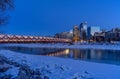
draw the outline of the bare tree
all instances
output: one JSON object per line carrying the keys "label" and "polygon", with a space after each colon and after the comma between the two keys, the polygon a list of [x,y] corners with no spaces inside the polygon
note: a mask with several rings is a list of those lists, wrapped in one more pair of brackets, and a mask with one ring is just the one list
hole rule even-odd
{"label": "bare tree", "polygon": [[8,19],[7,11],[13,9],[14,9],[14,0],[0,0],[0,25],[5,24],[6,24],[6,23]]}

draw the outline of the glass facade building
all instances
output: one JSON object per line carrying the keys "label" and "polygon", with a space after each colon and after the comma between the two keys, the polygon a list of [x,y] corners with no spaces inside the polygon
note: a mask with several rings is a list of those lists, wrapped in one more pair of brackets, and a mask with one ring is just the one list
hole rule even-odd
{"label": "glass facade building", "polygon": [[87,38],[90,39],[93,35],[94,37],[95,32],[100,32],[101,30],[100,31],[100,26],[91,26],[87,28]]}

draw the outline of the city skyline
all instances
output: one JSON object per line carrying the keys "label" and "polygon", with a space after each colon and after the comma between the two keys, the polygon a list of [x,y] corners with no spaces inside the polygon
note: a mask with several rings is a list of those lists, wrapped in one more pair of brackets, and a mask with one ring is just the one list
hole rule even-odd
{"label": "city skyline", "polygon": [[9,24],[5,27],[3,27],[4,31],[9,34],[18,34],[23,35],[21,34],[28,35],[49,35],[53,35],[56,33],[62,32],[64,31],[68,31],[72,29],[74,25],[78,25],[82,22],[86,21],[88,22],[88,26],[101,26],[101,28],[110,30],[109,29],[116,27],[120,27],[120,23],[119,22],[120,18],[119,13],[120,15],[119,6],[120,1],[118,0],[115,1],[111,0],[105,0],[107,1],[101,0],[102,1],[94,0],[91,1],[87,0],[80,0],[72,1],[74,0],[69,0],[63,1],[65,0],[57,1],[53,0],[51,1],[47,0],[35,1],[36,2],[25,0],[27,1],[21,0],[15,2],[16,7],[14,11],[11,14],[11,16]]}

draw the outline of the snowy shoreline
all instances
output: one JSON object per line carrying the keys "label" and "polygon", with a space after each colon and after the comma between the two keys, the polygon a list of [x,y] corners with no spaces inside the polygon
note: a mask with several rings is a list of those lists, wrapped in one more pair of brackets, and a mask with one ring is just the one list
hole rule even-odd
{"label": "snowy shoreline", "polygon": [[[96,63],[83,61],[70,59],[61,58],[45,56],[35,55],[30,55],[18,53],[8,50],[0,50],[0,57],[7,58],[7,60],[11,63],[13,62],[14,63],[20,64],[19,67],[14,66],[14,64],[12,64],[12,68],[5,72],[4,73],[0,72],[0,75],[4,75],[5,76],[11,74],[9,75],[14,75],[11,77],[14,77],[16,79],[20,79],[20,75],[17,74],[21,74],[25,76],[26,77],[30,76],[28,75],[25,74],[27,70],[28,71],[30,71],[29,74],[32,74],[33,79],[37,79],[35,78],[38,77],[42,79],[46,79],[44,78],[45,76],[46,78],[47,79],[120,79],[120,74],[119,76],[120,70],[120,66],[116,65],[104,64],[100,63]],[[9,47],[10,46],[22,47],[37,48],[35,47],[44,48],[63,48],[80,49],[95,49],[116,50],[120,50],[120,46],[118,45],[77,45],[59,44],[0,44],[0,47],[4,47],[5,46]],[[22,70],[23,73],[21,73],[21,66],[22,65],[24,65],[25,63],[28,67],[26,71]],[[39,74],[42,74],[40,75],[33,73],[34,72],[37,72],[34,70],[39,70]],[[5,62],[4,63],[11,67],[11,64]],[[4,66],[4,64],[1,65],[1,62],[0,64],[0,68]],[[33,72],[31,72],[32,70]],[[23,67],[25,66],[22,66]]]}
{"label": "snowy shoreline", "polygon": [[[47,79],[120,79],[120,74],[119,76],[120,70],[120,66],[114,65],[102,64],[98,63],[94,63],[88,62],[77,60],[68,59],[53,57],[44,56],[32,55],[28,55],[14,52],[7,50],[0,50],[0,56],[2,56],[6,57],[9,61],[13,62],[17,62],[17,63],[22,65],[23,64],[27,64],[30,68],[34,70],[38,69],[41,73],[42,75],[40,76],[48,77],[45,79],[49,78]],[[18,68],[14,68],[10,70],[9,70],[5,73],[4,74],[11,74],[15,76],[16,76],[16,73],[14,72],[18,72],[19,68],[17,67]],[[2,74],[4,73],[0,73],[0,74],[4,75]]]}
{"label": "snowy shoreline", "polygon": [[9,47],[14,46],[18,47],[16,46],[21,47],[35,48],[37,47],[42,48],[64,48],[77,49],[96,49],[109,50],[120,50],[120,45],[104,45],[92,44],[94,45],[89,44],[85,45],[84,44],[80,45],[82,44],[76,45],[62,44],[41,44],[35,43],[37,44],[1,44],[0,47],[8,46],[6,47],[11,46]]}

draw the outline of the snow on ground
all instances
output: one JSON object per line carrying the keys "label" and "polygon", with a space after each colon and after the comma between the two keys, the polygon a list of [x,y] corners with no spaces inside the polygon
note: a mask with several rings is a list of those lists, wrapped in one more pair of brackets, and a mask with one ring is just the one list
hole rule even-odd
{"label": "snow on ground", "polygon": [[[46,79],[48,78],[49,79],[120,79],[120,66],[114,65],[102,64],[98,63],[94,63],[88,62],[77,60],[68,59],[53,57],[44,56],[34,55],[29,55],[18,53],[13,52],[8,50],[0,50],[0,56],[6,57],[9,61],[16,62],[19,64],[26,64],[32,68],[34,70],[39,69],[42,75],[46,76]],[[6,72],[5,73],[5,74],[8,73],[17,75],[13,72],[15,71],[18,72],[18,68],[17,67],[15,68],[12,67],[13,69]],[[31,46],[30,44],[29,46]],[[44,77],[43,79],[45,79]]]}
{"label": "snow on ground", "polygon": [[102,44],[104,45],[96,44],[88,44],[86,45],[82,44],[78,45],[79,44],[75,45],[74,43],[74,45],[64,44],[40,44],[36,43],[38,44],[1,44],[0,46],[14,46],[27,47],[33,47],[31,48],[35,47],[46,48],[71,48],[84,49],[101,49],[114,50],[120,50],[120,45],[114,44],[108,44],[110,45]]}

